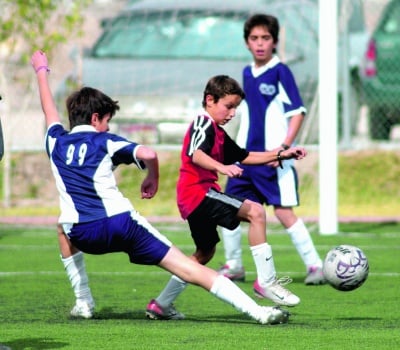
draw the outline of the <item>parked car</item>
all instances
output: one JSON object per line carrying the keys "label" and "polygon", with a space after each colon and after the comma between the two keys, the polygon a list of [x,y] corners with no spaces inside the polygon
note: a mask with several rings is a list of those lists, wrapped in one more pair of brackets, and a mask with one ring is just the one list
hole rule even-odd
{"label": "parked car", "polygon": [[365,56],[365,63],[363,69],[363,84],[366,104],[369,108],[369,129],[371,138],[378,140],[389,140],[391,129],[394,124],[400,123],[400,0],[392,0],[387,4],[369,41]]}
{"label": "parked car", "polygon": [[[306,107],[310,108],[315,99],[318,80],[318,0],[254,0],[226,2],[210,0],[143,0],[130,2],[115,18],[103,21],[103,33],[93,46],[85,52],[82,62],[82,81],[84,85],[94,86],[120,101],[122,108],[118,117],[120,131],[130,134],[137,132],[142,136],[146,135],[146,141],[179,143],[188,123],[201,106],[202,93],[207,80],[214,75],[227,74],[241,82],[241,74],[243,67],[251,61],[251,56],[244,44],[243,33],[243,24],[250,15],[257,12],[269,13],[278,17],[281,25],[280,41],[278,49],[280,57],[290,66],[296,78]],[[347,60],[347,69],[353,70],[360,58],[350,49],[352,58]],[[235,123],[229,123],[230,132],[234,133]]]}

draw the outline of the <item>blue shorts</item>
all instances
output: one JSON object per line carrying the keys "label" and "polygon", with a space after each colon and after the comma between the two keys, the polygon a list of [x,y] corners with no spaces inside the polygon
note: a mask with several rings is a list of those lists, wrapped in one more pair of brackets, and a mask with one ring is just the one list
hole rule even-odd
{"label": "blue shorts", "polygon": [[243,203],[244,199],[239,197],[219,192],[213,189],[210,189],[201,203],[189,216],[187,220],[190,227],[192,237],[196,245],[196,247],[205,251],[209,251],[214,248],[216,244],[220,241],[217,229],[217,226],[221,226],[232,230],[240,224],[240,220],[237,215],[238,212]]}
{"label": "blue shorts", "polygon": [[150,225],[146,219],[141,216],[136,212],[128,212],[101,219],[91,222],[74,224],[68,234],[69,239],[77,248],[86,253],[93,254],[103,254],[115,252],[124,252],[128,254],[131,263],[147,265],[157,265],[165,256],[169,250],[172,244],[169,240]]}
{"label": "blue shorts", "polygon": [[261,204],[286,207],[293,207],[299,205],[298,185],[298,179],[296,170],[290,161],[283,161],[284,169],[263,165],[239,165],[244,169],[242,176],[228,179],[225,192],[231,194],[245,198]]}

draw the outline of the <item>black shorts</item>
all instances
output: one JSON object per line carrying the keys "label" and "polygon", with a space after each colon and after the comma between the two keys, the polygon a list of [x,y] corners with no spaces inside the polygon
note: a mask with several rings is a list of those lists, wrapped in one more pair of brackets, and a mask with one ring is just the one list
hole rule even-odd
{"label": "black shorts", "polygon": [[217,226],[221,226],[231,230],[236,228],[240,224],[240,220],[237,215],[237,214],[245,199],[229,194],[219,192],[213,189],[210,189],[206,196],[200,204],[187,218],[191,232],[192,237],[197,247],[203,250],[208,251],[214,247],[220,240],[217,229]]}

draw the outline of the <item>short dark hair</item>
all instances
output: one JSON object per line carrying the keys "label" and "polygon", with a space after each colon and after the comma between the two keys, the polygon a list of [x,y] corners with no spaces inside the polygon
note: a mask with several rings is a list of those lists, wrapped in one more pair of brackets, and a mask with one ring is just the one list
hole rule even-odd
{"label": "short dark hair", "polygon": [[203,99],[202,104],[204,108],[206,105],[206,96],[209,95],[213,96],[214,102],[218,102],[220,98],[222,98],[227,95],[236,95],[240,96],[242,100],[245,98],[245,94],[240,85],[236,80],[226,75],[218,75],[213,77],[208,81],[203,94]]}
{"label": "short dark hair", "polygon": [[90,125],[92,116],[94,113],[98,113],[100,121],[106,114],[110,113],[111,117],[114,115],[119,108],[118,101],[114,101],[108,96],[96,89],[89,87],[84,87],[81,89],[74,92],[67,98],[66,103],[70,126],[71,129],[78,125]]}
{"label": "short dark hair", "polygon": [[272,37],[275,44],[277,44],[279,40],[279,32],[280,28],[278,19],[271,15],[258,13],[253,15],[247,19],[245,23],[243,32],[245,41],[247,42],[250,34],[253,28],[257,26],[263,26],[267,28]]}

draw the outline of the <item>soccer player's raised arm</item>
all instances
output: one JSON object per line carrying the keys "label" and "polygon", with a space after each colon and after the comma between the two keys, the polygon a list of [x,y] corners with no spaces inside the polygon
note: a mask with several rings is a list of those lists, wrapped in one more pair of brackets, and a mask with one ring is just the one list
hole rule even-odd
{"label": "soccer player's raised arm", "polygon": [[48,126],[55,122],[59,122],[60,120],[56,106],[52,95],[48,81],[48,75],[49,71],[48,62],[47,58],[44,52],[40,51],[36,51],[32,56],[31,61],[32,66],[35,72],[37,78],[40,96],[41,105],[45,116],[46,125]]}

